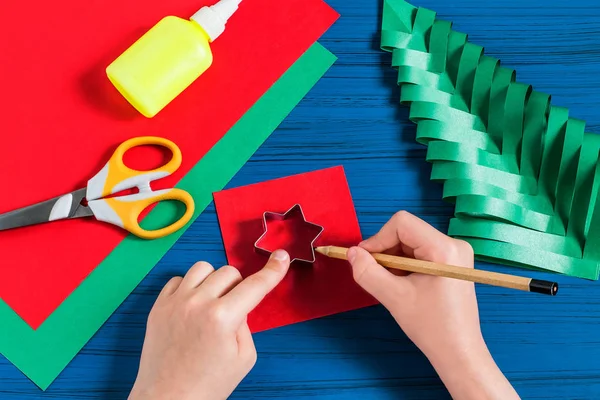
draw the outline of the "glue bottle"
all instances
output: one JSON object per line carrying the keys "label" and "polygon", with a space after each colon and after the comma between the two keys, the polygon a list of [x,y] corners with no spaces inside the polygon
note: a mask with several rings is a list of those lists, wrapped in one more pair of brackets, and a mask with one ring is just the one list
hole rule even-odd
{"label": "glue bottle", "polygon": [[224,32],[226,23],[238,8],[241,0],[222,0],[211,7],[203,7],[188,20],[172,16],[166,16],[107,67],[106,72],[110,80],[117,89],[140,113],[149,118],[153,117],[209,68],[213,60],[210,44]]}

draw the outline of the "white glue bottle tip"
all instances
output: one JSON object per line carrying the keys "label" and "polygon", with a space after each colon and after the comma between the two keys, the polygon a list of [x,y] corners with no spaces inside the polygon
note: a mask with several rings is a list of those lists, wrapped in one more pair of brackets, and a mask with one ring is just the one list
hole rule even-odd
{"label": "white glue bottle tip", "polygon": [[230,17],[234,14],[242,0],[221,0],[216,4],[209,7],[203,7],[191,17],[191,20],[199,24],[209,36],[211,42],[218,38],[225,31],[225,26]]}

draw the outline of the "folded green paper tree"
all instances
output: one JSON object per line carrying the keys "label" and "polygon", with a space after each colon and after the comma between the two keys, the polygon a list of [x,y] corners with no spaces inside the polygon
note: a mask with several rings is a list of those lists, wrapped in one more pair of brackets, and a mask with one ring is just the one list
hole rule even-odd
{"label": "folded green paper tree", "polygon": [[450,222],[449,235],[469,241],[479,259],[551,271],[588,279],[598,279],[600,260],[600,135],[585,133],[585,122],[570,117],[567,109],[551,105],[550,96],[533,90],[531,86],[516,81],[515,71],[501,66],[499,60],[485,55],[482,47],[468,42],[467,35],[452,30],[451,23],[437,19],[434,11],[413,6],[402,0],[384,0],[381,46],[383,50],[392,52],[392,65],[398,72],[398,84],[401,88],[401,103],[410,106],[410,119],[417,124],[417,141],[428,146],[427,160],[433,164],[431,179],[444,183],[443,198],[456,203],[455,214]]}

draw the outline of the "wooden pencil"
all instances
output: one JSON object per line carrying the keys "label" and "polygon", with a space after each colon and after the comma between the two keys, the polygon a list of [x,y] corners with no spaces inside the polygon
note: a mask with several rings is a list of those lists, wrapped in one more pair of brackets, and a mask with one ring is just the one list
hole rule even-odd
{"label": "wooden pencil", "polygon": [[[457,279],[478,283],[555,296],[558,291],[558,284],[554,282],[475,269],[448,265],[390,255],[377,253],[371,254],[379,264],[385,267],[410,272]],[[334,246],[325,246],[314,249],[319,253],[332,258],[347,260],[347,248]]]}

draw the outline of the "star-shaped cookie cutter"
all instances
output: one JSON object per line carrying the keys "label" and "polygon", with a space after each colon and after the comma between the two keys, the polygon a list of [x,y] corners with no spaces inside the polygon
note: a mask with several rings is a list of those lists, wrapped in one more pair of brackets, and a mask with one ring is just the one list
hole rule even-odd
{"label": "star-shaped cookie cutter", "polygon": [[298,213],[301,217],[304,224],[309,225],[315,228],[319,231],[310,243],[312,258],[308,259],[297,257],[292,258],[290,262],[300,262],[312,264],[316,261],[316,255],[314,245],[324,230],[324,227],[306,220],[304,213],[300,204],[296,204],[283,214],[267,211],[263,213],[263,226],[264,232],[254,244],[255,251],[269,256],[275,250],[261,247],[260,242],[268,235],[268,225],[270,221],[280,221],[295,218]]}

